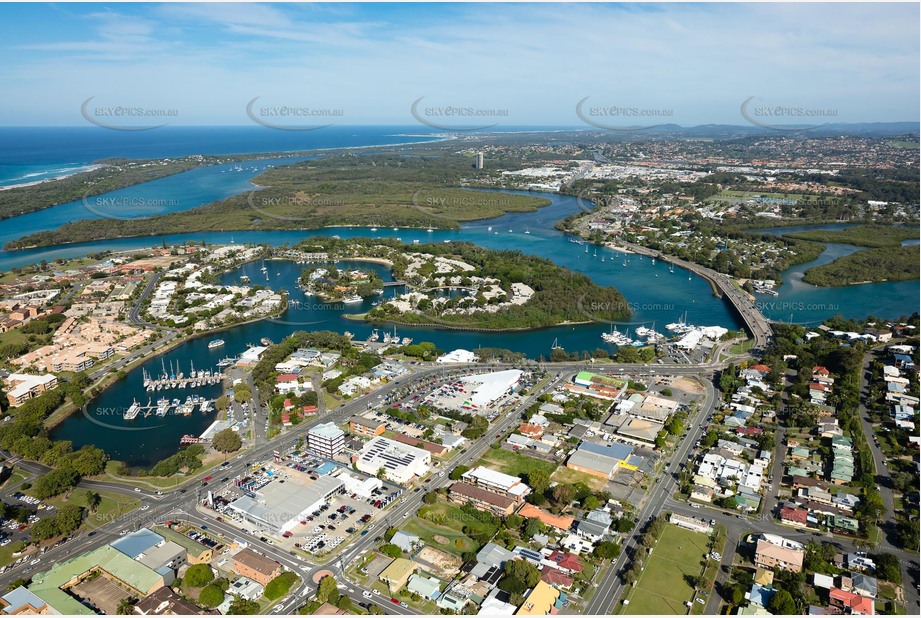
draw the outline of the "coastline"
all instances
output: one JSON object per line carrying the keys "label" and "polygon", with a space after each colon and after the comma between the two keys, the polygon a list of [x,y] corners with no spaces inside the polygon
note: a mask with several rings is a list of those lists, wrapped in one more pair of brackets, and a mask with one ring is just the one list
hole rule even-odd
{"label": "coastline", "polygon": [[46,183],[64,179],[83,173],[87,173],[93,171],[106,167],[105,164],[91,162],[83,165],[83,167],[61,175],[34,181],[5,185],[0,185],[0,191],[2,191],[19,188],[23,188],[40,185]]}

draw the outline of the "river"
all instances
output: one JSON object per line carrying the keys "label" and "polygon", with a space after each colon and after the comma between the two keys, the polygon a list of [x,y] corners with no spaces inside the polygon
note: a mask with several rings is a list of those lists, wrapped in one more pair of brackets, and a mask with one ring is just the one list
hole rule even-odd
{"label": "river", "polygon": [[[491,220],[465,224],[458,230],[381,230],[373,233],[367,228],[333,228],[317,231],[215,232],[170,235],[160,238],[128,238],[14,252],[0,252],[0,268],[62,257],[74,257],[107,249],[124,250],[168,243],[204,240],[210,244],[241,243],[292,244],[313,234],[398,237],[405,242],[469,241],[493,249],[515,249],[552,259],[557,264],[588,275],[598,284],[617,287],[631,304],[634,316],[621,330],[655,322],[658,329],[686,314],[689,323],[741,328],[733,309],[713,296],[708,282],[679,269],[671,272],[666,264],[598,247],[577,245],[553,227],[556,222],[580,210],[576,198],[548,194],[551,204],[535,212],[506,214]],[[268,285],[291,292],[290,307],[281,317],[227,330],[218,335],[227,342],[223,348],[208,350],[210,335],[184,343],[165,355],[150,360],[88,404],[89,419],[77,413],[54,429],[53,438],[72,440],[75,447],[92,442],[131,466],[147,466],[175,451],[179,437],[187,433],[197,435],[212,422],[214,414],[159,418],[155,416],[124,422],[121,414],[134,398],[146,404],[148,395],[142,387],[142,369],[158,374],[172,363],[186,372],[193,361],[197,369],[212,368],[219,358],[239,354],[246,345],[267,337],[276,342],[295,329],[350,331],[363,340],[372,327],[343,319],[342,313],[356,313],[370,306],[330,307],[302,295],[295,285],[301,266],[288,262],[272,261]],[[919,304],[916,281],[873,284],[836,288],[817,288],[801,282],[802,271],[857,249],[833,244],[814,262],[787,270],[779,297],[765,297],[758,302],[768,318],[810,324],[837,313],[856,319],[871,314],[894,317],[915,310]],[[292,162],[284,159],[201,168],[124,190],[122,195],[151,196],[150,211],[135,214],[147,217],[161,209],[184,210],[251,189],[251,181],[265,166]],[[599,335],[610,326],[596,323],[523,332],[489,333],[446,331],[420,327],[399,328],[399,335],[436,343],[442,349],[500,347],[522,352],[532,358],[548,355],[554,340],[570,352],[606,347]],[[81,201],[4,221],[0,238],[6,240],[72,220],[94,216]],[[257,265],[251,264],[224,275],[224,281],[235,281],[244,273],[257,283],[262,275]],[[196,393],[214,399],[220,392],[220,386],[199,388]]]}

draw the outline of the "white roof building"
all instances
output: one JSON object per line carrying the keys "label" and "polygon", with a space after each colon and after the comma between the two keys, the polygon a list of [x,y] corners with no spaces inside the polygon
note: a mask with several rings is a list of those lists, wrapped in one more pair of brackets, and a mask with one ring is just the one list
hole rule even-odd
{"label": "white roof building", "polygon": [[456,349],[438,358],[436,362],[443,363],[473,363],[478,361],[478,357],[473,352],[462,349]]}
{"label": "white roof building", "polygon": [[355,463],[357,469],[367,474],[376,475],[382,468],[388,480],[402,484],[408,483],[414,476],[422,476],[427,473],[431,462],[431,452],[381,437],[376,437],[367,443],[357,456]]}

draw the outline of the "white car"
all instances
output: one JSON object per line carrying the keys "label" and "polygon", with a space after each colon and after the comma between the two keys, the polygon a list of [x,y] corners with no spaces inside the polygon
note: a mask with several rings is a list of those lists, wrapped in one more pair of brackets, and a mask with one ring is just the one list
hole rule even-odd
{"label": "white car", "polygon": [[140,491],[141,493],[141,489],[137,487],[136,488],[135,486],[134,491],[139,493]]}
{"label": "white car", "polygon": [[371,598],[372,596],[372,595],[368,590],[364,590],[362,594],[364,598]]}
{"label": "white car", "polygon": [[139,510],[144,511],[145,511],[149,509],[150,507],[149,505],[145,505]]}

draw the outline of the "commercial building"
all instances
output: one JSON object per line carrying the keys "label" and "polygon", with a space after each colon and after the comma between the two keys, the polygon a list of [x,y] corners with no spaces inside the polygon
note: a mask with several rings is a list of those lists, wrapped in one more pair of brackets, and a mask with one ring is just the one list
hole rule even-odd
{"label": "commercial building", "polygon": [[331,497],[343,491],[345,484],[340,478],[329,476],[320,476],[312,483],[306,475],[290,471],[288,480],[283,484],[273,481],[254,494],[254,497],[244,495],[229,504],[229,509],[247,521],[271,533],[281,534],[295,527],[304,516],[316,510]]}
{"label": "commercial building", "polygon": [[479,466],[462,474],[462,481],[494,493],[514,499],[517,504],[521,504],[531,490],[519,477],[513,476],[481,466]]}
{"label": "commercial building", "polygon": [[307,432],[307,450],[319,456],[331,459],[344,450],[345,444],[345,432],[332,422],[315,425]]}
{"label": "commercial building", "polygon": [[148,529],[144,528],[112,542],[111,546],[131,558],[158,572],[165,568],[175,570],[186,562],[187,552],[186,548]]}
{"label": "commercial building", "polygon": [[163,575],[143,565],[107,544],[94,550],[56,564],[50,570],[33,575],[29,591],[62,614],[75,615],[95,615],[94,611],[81,600],[79,587],[84,581],[101,576],[115,583],[129,594],[142,598],[147,596],[166,585]]}
{"label": "commercial building", "polygon": [[603,478],[611,479],[619,469],[636,470],[643,459],[633,455],[633,447],[617,443],[606,445],[583,441],[576,450],[570,456],[566,464],[568,468]]}
{"label": "commercial building", "polygon": [[360,478],[344,472],[337,477],[342,480],[344,484],[346,493],[355,494],[364,499],[370,498],[374,491],[383,487],[383,482],[375,477]]}
{"label": "commercial building", "polygon": [[33,615],[58,613],[43,600],[22,586],[20,586],[8,592],[0,597],[0,610],[5,615]]}
{"label": "commercial building", "polygon": [[425,475],[431,462],[431,453],[426,450],[407,445],[381,437],[377,437],[368,442],[365,446],[354,458],[354,464],[358,470],[371,475],[377,475],[382,469],[387,479],[396,483],[405,484],[411,481],[415,477]]}

